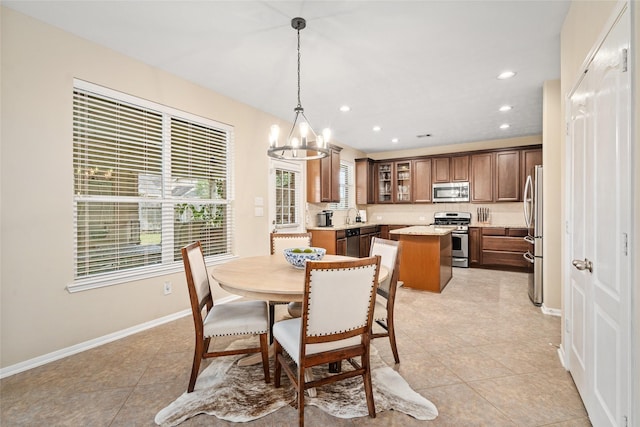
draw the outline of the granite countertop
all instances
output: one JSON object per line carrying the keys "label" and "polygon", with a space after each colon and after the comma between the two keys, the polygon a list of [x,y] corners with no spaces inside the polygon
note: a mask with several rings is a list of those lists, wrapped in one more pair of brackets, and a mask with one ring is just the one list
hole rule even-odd
{"label": "granite countertop", "polygon": [[360,223],[347,224],[339,225],[334,225],[329,227],[313,226],[306,227],[307,230],[324,230],[328,231],[333,230],[344,230],[349,229],[360,228],[370,226],[376,226],[380,224],[364,223]]}
{"label": "granite countertop", "polygon": [[436,236],[441,236],[449,234],[457,228],[454,226],[412,226],[408,227],[389,231],[390,234],[411,235]]}

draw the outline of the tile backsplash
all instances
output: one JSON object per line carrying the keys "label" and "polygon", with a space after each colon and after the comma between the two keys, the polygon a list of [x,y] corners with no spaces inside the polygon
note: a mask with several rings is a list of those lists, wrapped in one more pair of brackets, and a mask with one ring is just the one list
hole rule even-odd
{"label": "tile backsplash", "polygon": [[[375,205],[359,206],[358,209],[365,209],[367,213],[367,222],[378,224],[398,224],[427,225],[433,223],[435,212],[470,212],[472,216],[472,225],[478,224],[478,208],[488,208],[489,214],[488,221],[481,225],[510,226],[525,227],[522,202],[504,202],[502,203],[488,203],[484,204],[468,203],[407,204],[391,204],[387,205],[379,204]],[[329,209],[328,204],[309,204],[306,214],[307,226],[317,226],[317,213],[324,209]],[[342,225],[346,223],[347,211],[335,210],[333,217],[333,225]],[[349,211],[350,221],[354,220],[356,213],[353,209]]]}

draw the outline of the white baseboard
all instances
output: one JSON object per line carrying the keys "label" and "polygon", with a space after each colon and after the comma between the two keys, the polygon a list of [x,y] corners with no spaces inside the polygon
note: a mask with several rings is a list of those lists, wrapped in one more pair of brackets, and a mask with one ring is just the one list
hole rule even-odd
{"label": "white baseboard", "polygon": [[543,314],[548,315],[556,316],[561,317],[562,313],[563,312],[559,309],[549,308],[547,307],[543,304],[540,308]]}
{"label": "white baseboard", "polygon": [[[65,348],[0,369],[0,379],[14,375],[46,364],[117,340],[187,316],[191,315],[191,309],[188,309],[175,313],[147,322],[119,331],[94,339],[87,341]],[[236,296],[230,296],[216,300],[216,304],[223,304],[240,298]]]}
{"label": "white baseboard", "polygon": [[565,369],[565,370],[569,370],[567,369],[567,365],[565,362],[565,357],[564,348],[561,346],[559,346],[557,350],[558,356],[562,365]]}

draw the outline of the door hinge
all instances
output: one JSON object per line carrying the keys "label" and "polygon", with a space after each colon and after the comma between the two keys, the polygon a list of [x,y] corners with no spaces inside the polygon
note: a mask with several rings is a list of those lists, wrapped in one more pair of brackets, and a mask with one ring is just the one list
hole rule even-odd
{"label": "door hinge", "polygon": [[565,330],[567,333],[571,333],[570,329],[570,325],[569,318],[566,318],[565,321]]}
{"label": "door hinge", "polygon": [[628,254],[628,237],[627,233],[623,233],[623,253],[626,257]]}
{"label": "door hinge", "polygon": [[627,427],[628,427],[628,418],[625,414],[625,416],[623,416],[624,420],[624,426]]}
{"label": "door hinge", "polygon": [[622,49],[622,72],[627,72],[628,70],[628,49],[624,48],[626,49]]}

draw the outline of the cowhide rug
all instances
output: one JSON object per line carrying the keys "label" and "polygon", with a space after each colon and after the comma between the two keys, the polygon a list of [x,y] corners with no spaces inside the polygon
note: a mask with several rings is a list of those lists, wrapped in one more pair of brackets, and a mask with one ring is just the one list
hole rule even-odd
{"label": "cowhide rug", "polygon": [[[265,383],[261,364],[243,367],[238,367],[237,362],[243,355],[213,358],[208,367],[200,373],[193,392],[183,394],[156,415],[155,422],[162,426],[175,426],[186,420],[199,414],[213,415],[221,419],[234,422],[246,422],[268,415],[287,405],[295,405],[295,391],[284,372],[281,381],[282,387],[276,389],[273,384],[273,377],[270,384]],[[375,405],[377,413],[388,410],[400,411],[420,420],[432,420],[437,417],[438,411],[434,404],[414,391],[400,375],[383,361],[372,346],[371,351],[372,380]],[[305,404],[317,406],[327,413],[340,418],[368,417],[368,413],[362,378],[356,377],[317,388],[317,397],[305,397]],[[316,367],[313,372],[318,377],[326,374],[327,367]],[[230,345],[230,349],[238,344],[245,346],[240,340]],[[343,369],[351,368],[348,362],[343,362]]]}

